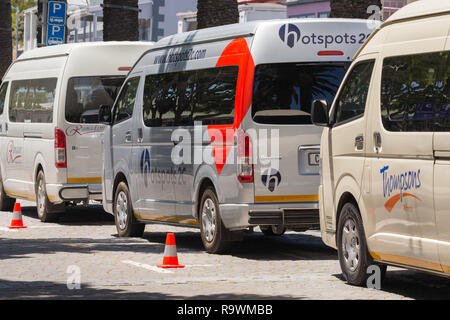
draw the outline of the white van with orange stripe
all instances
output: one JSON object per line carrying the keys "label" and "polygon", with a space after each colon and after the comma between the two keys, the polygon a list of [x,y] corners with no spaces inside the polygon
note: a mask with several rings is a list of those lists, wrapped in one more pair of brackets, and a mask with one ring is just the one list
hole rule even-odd
{"label": "white van with orange stripe", "polygon": [[200,226],[203,242],[208,252],[220,252],[228,240],[239,238],[244,230],[258,225],[267,233],[282,233],[285,228],[300,231],[319,225],[317,188],[319,184],[319,143],[322,130],[312,125],[310,117],[311,102],[316,99],[333,99],[352,57],[371,32],[371,22],[359,20],[331,19],[289,19],[223,26],[176,35],[161,40],[139,60],[130,73],[112,110],[105,108],[101,111],[101,118],[106,123],[104,148],[105,154],[103,202],[105,210],[115,214],[118,232],[121,236],[142,235],[145,223],[165,223]]}
{"label": "white van with orange stripe", "polygon": [[64,210],[66,203],[86,203],[90,200],[101,200],[101,170],[102,166],[101,141],[104,126],[98,123],[98,110],[101,104],[112,104],[128,72],[140,56],[151,47],[152,43],[112,42],[101,43],[69,44],[32,50],[24,53],[13,63],[4,77],[0,89],[0,165],[1,169],[0,190],[0,210],[11,210],[16,198],[36,200],[39,218],[43,221],[51,221],[58,218],[58,214]]}

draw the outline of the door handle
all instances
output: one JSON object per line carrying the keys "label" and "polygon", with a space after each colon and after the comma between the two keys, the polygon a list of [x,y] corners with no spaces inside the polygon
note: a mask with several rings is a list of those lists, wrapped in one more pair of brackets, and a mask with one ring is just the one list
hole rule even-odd
{"label": "door handle", "polygon": [[132,140],[131,131],[127,131],[125,137],[125,142],[128,143],[132,142]]}
{"label": "door handle", "polygon": [[355,139],[355,146],[357,150],[363,150],[364,146],[364,136],[362,135],[358,135]]}
{"label": "door handle", "polygon": [[376,153],[379,154],[377,153],[381,152],[382,145],[381,136],[380,132],[375,132],[373,133],[374,143],[374,148]]}

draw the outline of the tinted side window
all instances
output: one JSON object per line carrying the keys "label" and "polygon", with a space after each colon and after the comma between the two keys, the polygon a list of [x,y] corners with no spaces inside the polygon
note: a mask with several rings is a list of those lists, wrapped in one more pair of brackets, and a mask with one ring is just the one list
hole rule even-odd
{"label": "tinted side window", "polygon": [[68,82],[68,86],[66,96],[65,115],[67,122],[78,123],[98,123],[98,110],[101,105],[107,105],[112,106],[124,80],[124,77],[96,77],[81,77],[71,78]]}
{"label": "tinted side window", "polygon": [[449,53],[438,52],[416,55],[392,57],[384,59],[381,89],[381,109],[382,121],[385,128],[390,131],[448,131],[450,127],[450,95],[448,79],[450,63]]}
{"label": "tinted side window", "polygon": [[4,84],[3,82],[0,88],[0,115],[3,114],[4,108],[6,101],[6,97],[8,85],[8,82],[5,82]]}
{"label": "tinted side window", "polygon": [[374,60],[365,61],[358,64],[353,68],[350,74],[347,78],[336,103],[335,123],[338,124],[358,117],[364,114],[371,78],[374,66]]}
{"label": "tinted side window", "polygon": [[226,67],[152,75],[146,77],[144,92],[143,111],[143,116],[145,124],[152,127],[165,126],[191,126],[196,121],[202,121],[203,125],[224,124],[232,124],[234,120],[234,112],[236,88],[238,73],[238,66]]}
{"label": "tinted side window", "polygon": [[12,81],[9,110],[9,117],[11,122],[44,123],[52,123],[53,119],[53,111],[57,79],[55,78],[50,78],[46,79],[38,79],[28,80]]}
{"label": "tinted side window", "polygon": [[124,85],[116,104],[113,113],[113,122],[115,123],[131,118],[133,111],[134,106],[136,99],[137,92],[139,84],[139,77],[127,80]]}

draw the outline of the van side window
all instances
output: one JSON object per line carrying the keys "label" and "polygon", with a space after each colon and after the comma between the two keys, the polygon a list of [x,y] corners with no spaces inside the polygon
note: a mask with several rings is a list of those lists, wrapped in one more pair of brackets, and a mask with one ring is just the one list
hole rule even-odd
{"label": "van side window", "polygon": [[124,85],[113,111],[113,122],[115,123],[123,121],[132,117],[133,110],[136,99],[140,78],[137,77],[127,80]]}
{"label": "van side window", "polygon": [[239,68],[235,66],[215,68],[171,73],[151,75],[146,77],[144,90],[143,113],[143,118],[146,126],[153,127],[184,126],[192,126],[195,121],[202,121],[203,125],[233,124],[237,80]]}
{"label": "van side window", "polygon": [[52,123],[53,119],[53,112],[56,88],[57,82],[57,78],[48,78],[46,79],[38,79],[13,81],[11,85],[11,89],[9,111],[9,117],[11,122],[40,123]]}
{"label": "van side window", "polygon": [[89,77],[77,77],[69,79],[67,89],[66,96],[65,115],[66,121],[73,123],[99,123],[98,110],[101,105],[107,105],[112,106],[119,91],[126,77],[118,76],[104,77],[96,76],[91,76]]}
{"label": "van side window", "polygon": [[8,85],[8,82],[3,82],[0,88],[0,115],[3,114],[4,108],[6,101],[6,97]]}
{"label": "van side window", "polygon": [[423,54],[385,58],[383,64],[381,91],[381,112],[382,122],[386,130],[406,132],[416,131],[450,131],[450,103],[449,78],[450,52],[437,52]]}
{"label": "van side window", "polygon": [[364,114],[370,83],[375,61],[373,59],[368,61],[360,62],[351,70],[349,76],[348,76],[339,96],[336,102],[336,106],[335,119],[334,123],[337,124],[358,118]]}

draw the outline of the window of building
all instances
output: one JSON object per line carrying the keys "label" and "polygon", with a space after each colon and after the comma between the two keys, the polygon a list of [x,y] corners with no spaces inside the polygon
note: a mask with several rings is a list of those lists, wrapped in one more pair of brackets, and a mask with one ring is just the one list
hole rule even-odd
{"label": "window of building", "polygon": [[385,58],[383,65],[381,96],[381,111],[383,126],[390,131],[450,131],[450,95],[449,84],[450,52],[437,52],[433,53]]}
{"label": "window of building", "polygon": [[330,14],[330,12],[319,12],[318,14],[318,18],[329,18]]}
{"label": "window of building", "polygon": [[38,79],[13,81],[11,85],[10,103],[9,108],[9,117],[11,122],[51,123],[53,120],[53,112],[57,78],[48,78],[46,79]]}
{"label": "window of building", "polygon": [[237,65],[217,68],[151,75],[147,76],[144,89],[143,116],[145,124],[150,127],[187,126],[193,125],[195,121],[200,121],[205,125],[232,124],[234,120],[234,113],[237,79],[239,70]]}
{"label": "window of building", "polygon": [[68,82],[68,87],[66,97],[65,117],[68,122],[77,123],[99,123],[98,110],[101,105],[107,105],[112,106],[123,82],[125,77],[116,77],[81,77],[71,78]]}
{"label": "window of building", "polygon": [[374,66],[374,60],[361,62],[354,67],[350,73],[336,102],[335,120],[334,123],[338,124],[356,119],[364,115],[367,98],[372,74]]}
{"label": "window of building", "polygon": [[283,63],[285,64],[268,64],[258,65],[255,70],[252,109],[252,116],[254,121],[258,123],[271,124],[283,124],[287,125],[302,124],[311,124],[311,105],[314,100],[319,99],[326,99],[331,104],[342,80],[346,71],[347,64],[330,64],[324,63],[308,64]]}
{"label": "window of building", "polygon": [[314,18],[316,17],[315,13],[311,13],[309,14],[304,14],[292,16],[289,18]]}

